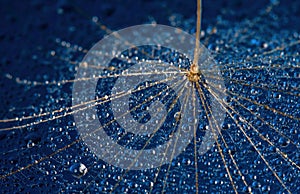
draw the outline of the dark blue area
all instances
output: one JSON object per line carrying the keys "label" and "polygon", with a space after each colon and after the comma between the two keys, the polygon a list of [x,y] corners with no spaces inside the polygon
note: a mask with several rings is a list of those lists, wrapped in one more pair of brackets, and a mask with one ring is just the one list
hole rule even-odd
{"label": "dark blue area", "polygon": [[[131,26],[155,21],[160,24],[170,25],[169,16],[177,13],[181,14],[179,20],[189,20],[195,22],[196,1],[188,1],[176,0],[172,1],[148,0],[139,1],[133,0],[73,1],[69,0],[51,1],[30,0],[32,1],[1,0],[0,5],[0,113],[0,120],[43,113],[71,106],[72,83],[64,84],[59,86],[46,83],[57,80],[67,80],[74,79],[77,67],[69,61],[80,62],[86,53],[70,49],[61,44],[65,41],[88,50],[107,33],[92,22],[92,16],[97,16],[99,21],[111,29],[116,30]],[[125,170],[110,166],[95,157],[81,141],[71,144],[79,138],[72,115],[30,126],[25,125],[59,115],[57,112],[43,117],[7,123],[0,123],[0,128],[24,125],[21,129],[0,131],[0,176],[8,176],[0,180],[0,193],[38,193],[77,192],[86,188],[89,182],[88,192],[106,192],[111,190]],[[202,27],[207,35],[221,18],[220,30],[203,44],[215,52],[219,46],[221,54],[215,54],[216,60],[225,64],[224,69],[242,67],[246,64],[243,57],[256,54],[251,49],[263,52],[264,43],[269,43],[268,48],[270,50],[280,46],[281,40],[286,43],[298,38],[290,36],[290,32],[300,32],[300,1],[281,1],[270,14],[259,18],[253,26],[246,28],[239,23],[254,19],[260,14],[258,10],[265,10],[270,1],[247,1],[203,0],[203,20]],[[223,127],[226,140],[235,142],[229,146],[247,179],[252,185],[255,192],[267,192],[269,186],[272,191],[284,192],[283,188],[271,172],[264,174],[266,167],[259,159],[258,155],[249,144],[243,140],[236,124],[227,116]],[[225,191],[233,192],[220,156],[213,150],[199,157],[199,190],[214,193]],[[195,192],[194,146],[192,142],[183,154],[174,159],[167,181],[166,193],[176,192],[183,193]],[[249,87],[226,81],[227,89],[277,109],[300,117],[300,98],[281,94],[260,90],[253,96]],[[246,74],[248,83],[259,81],[271,85],[277,85],[295,95],[299,94],[299,70],[271,71],[251,71],[242,74],[226,71],[223,76],[238,80]],[[257,111],[276,127],[289,134],[296,144],[299,143],[299,120],[294,120],[258,107],[242,99],[237,99],[250,110]],[[141,171],[129,171],[124,178],[129,181],[120,182],[116,192],[144,191],[149,189],[156,173],[156,169]],[[276,149],[271,147],[266,155],[291,190],[296,193],[300,191],[299,170],[292,171],[287,162],[271,153]],[[300,152],[288,144],[286,139],[280,137],[271,131],[270,127],[258,120],[254,123],[262,134],[268,134],[277,144],[275,146],[282,148],[299,166]],[[71,165],[84,163],[88,169],[87,174],[81,177],[75,177],[70,170]],[[168,165],[163,165],[152,193],[161,192]],[[293,61],[291,56],[284,59],[273,60],[273,64],[285,65],[289,61],[299,66],[299,54]],[[195,32],[195,23],[187,24],[178,22],[178,26],[190,32]],[[248,113],[231,100],[227,101],[239,110],[244,112],[243,116],[255,120],[253,114]],[[46,84],[40,86],[21,83],[15,80],[23,80],[41,82]],[[233,177],[238,181],[240,193],[245,189],[236,170]],[[277,80],[271,79],[274,74],[282,76],[290,75],[298,78],[292,79],[285,78]],[[294,54],[300,47],[295,45],[284,52]],[[228,34],[228,45],[216,43]],[[247,132],[257,143],[261,141],[253,132]],[[269,64],[253,60],[250,65],[256,66]],[[202,137],[205,130],[200,128],[197,135],[197,142]],[[230,30],[242,30],[242,32],[233,38],[234,33]],[[27,166],[27,168],[11,175],[9,173]],[[60,149],[70,145],[66,150],[56,153]],[[276,52],[273,57],[280,56],[280,52]],[[242,37],[250,31],[251,36]],[[260,148],[269,147],[262,143]],[[136,188],[135,183],[141,187]],[[259,188],[258,183],[263,185]]]}

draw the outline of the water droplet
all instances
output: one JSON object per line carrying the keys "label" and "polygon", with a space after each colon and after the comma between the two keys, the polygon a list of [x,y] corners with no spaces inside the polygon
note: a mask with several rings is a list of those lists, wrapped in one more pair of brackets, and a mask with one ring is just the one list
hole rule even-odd
{"label": "water droplet", "polygon": [[80,178],[86,174],[88,170],[86,166],[84,164],[80,163],[76,163],[72,165],[69,170],[70,170],[70,171],[74,177],[79,178]]}

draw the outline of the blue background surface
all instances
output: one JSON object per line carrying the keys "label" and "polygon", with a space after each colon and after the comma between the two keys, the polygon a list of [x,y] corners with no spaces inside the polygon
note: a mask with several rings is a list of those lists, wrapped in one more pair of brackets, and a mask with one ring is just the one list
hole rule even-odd
{"label": "blue background surface", "polygon": [[[178,0],[170,1],[149,0],[137,1],[132,0],[74,1],[63,0],[59,1],[18,1],[14,0],[6,1],[1,0],[0,5],[0,110],[0,119],[5,119],[32,115],[65,107],[71,106],[71,93],[72,85],[54,86],[49,85],[35,86],[19,83],[15,80],[46,82],[47,81],[73,79],[76,72],[75,66],[70,61],[80,62],[84,55],[76,45],[88,50],[107,33],[92,22],[92,17],[97,16],[99,21],[112,30],[116,30],[131,26],[155,21],[160,24],[170,25],[169,16],[176,14],[177,21],[176,25],[191,33],[195,32],[196,1],[182,1]],[[79,143],[48,158],[48,155],[78,139],[79,135],[74,125],[72,116],[68,116],[22,129],[0,131],[0,176],[5,175],[46,156],[47,158],[35,165],[0,180],[0,192],[5,193],[19,192],[23,193],[54,192],[79,192],[88,186],[87,191],[96,192],[105,192],[115,185],[117,176],[125,172],[120,169],[109,166],[104,170],[100,170],[106,164],[96,158],[88,151],[83,143]],[[202,28],[208,35],[215,23],[220,22],[217,33],[208,40],[204,37],[204,43],[214,54],[217,60],[226,63],[233,61],[237,62],[245,54],[253,55],[252,51],[261,47],[265,43],[269,43],[270,48],[285,43],[300,39],[295,34],[300,32],[300,1],[283,1],[272,10],[271,14],[259,12],[268,6],[270,2],[265,0],[259,1],[226,1],[217,0],[203,2],[203,17]],[[223,165],[219,155],[213,152],[209,155],[199,158],[199,168],[200,178],[199,190],[210,193],[233,192],[225,170],[214,168],[219,165]],[[179,156],[174,162],[166,190],[167,193],[175,192],[188,193],[195,192],[193,156],[193,146],[189,145],[186,153]],[[240,153],[241,170],[248,171],[246,180],[254,180],[253,176],[258,176],[262,186],[257,188],[253,186],[254,192],[261,193],[263,186],[271,187],[273,191],[284,191],[270,171],[264,175],[265,166],[258,167],[255,171],[251,171],[251,165],[245,161],[256,162],[257,154],[250,155],[244,159]],[[155,170],[142,172],[131,171],[126,175],[127,183],[122,182],[115,192],[124,192],[126,188],[135,192],[143,192],[149,189],[150,182],[154,178]],[[290,170],[285,181],[292,192],[299,192],[299,170]],[[289,133],[294,129],[298,130],[298,134],[292,135],[294,142],[299,142],[299,121],[294,120],[285,125],[277,121],[278,128]],[[87,174],[81,178],[74,177],[70,171],[70,166],[82,163],[90,167]],[[219,53],[215,52],[217,47],[216,40],[225,39],[227,31],[230,35],[226,39],[231,41],[228,47],[219,47]],[[23,125],[35,121],[33,118],[26,121],[6,123],[0,123],[1,128]],[[155,184],[153,192],[161,192],[165,173],[163,172],[158,176],[159,181]],[[236,142],[232,144],[240,150],[249,150],[251,146]],[[232,37],[232,31],[236,29],[246,30],[245,34],[241,33],[238,37]],[[299,88],[299,79],[288,79],[289,84]],[[244,186],[237,175],[238,191],[243,192]],[[293,158],[299,166],[300,158],[299,151],[297,149]],[[295,54],[299,49],[298,45],[285,52]],[[278,172],[284,172],[283,168],[291,165],[283,161],[285,165],[278,167]],[[289,108],[296,110],[300,109],[299,104]],[[239,54],[233,55],[235,48],[240,49]],[[290,72],[294,75],[299,74],[299,69]],[[293,153],[293,148],[287,148],[287,153]],[[295,64],[299,66],[299,52]],[[263,143],[262,150],[270,150]],[[280,52],[275,52],[273,57],[279,56]],[[249,72],[250,78],[256,72]],[[64,45],[70,42],[71,48]],[[299,102],[299,96],[293,100]],[[276,157],[269,160],[276,162]],[[208,157],[211,164],[207,165]],[[273,83],[271,77],[268,83]],[[253,23],[251,27],[245,25]],[[284,60],[277,62],[284,64]],[[226,86],[231,87],[229,81]],[[141,186],[135,188],[136,183]],[[276,104],[287,103],[283,101]],[[161,168],[166,170],[167,166]],[[34,146],[29,145],[33,142]]]}

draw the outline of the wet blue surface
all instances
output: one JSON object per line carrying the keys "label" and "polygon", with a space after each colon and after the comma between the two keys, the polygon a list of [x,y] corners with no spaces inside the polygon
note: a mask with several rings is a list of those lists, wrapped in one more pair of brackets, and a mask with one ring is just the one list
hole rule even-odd
{"label": "wet blue surface", "polygon": [[[241,125],[290,191],[296,193],[300,191],[299,170],[275,152],[277,147],[285,153],[299,166],[300,162],[299,142],[300,114],[300,100],[299,95],[300,83],[299,44],[288,46],[292,42],[300,41],[300,1],[287,1],[281,2],[268,12],[269,1],[203,1],[203,21],[202,28],[205,36],[200,40],[211,51],[223,70],[224,81],[229,92],[227,101],[239,114],[232,113],[237,123],[227,115],[224,125],[224,137],[230,148],[224,148],[224,143],[220,143],[231,171],[238,193],[247,190],[232,161],[227,153],[231,152],[254,193],[275,192],[282,193],[286,191],[241,132],[237,125]],[[46,84],[54,81],[75,79],[76,67],[71,61],[79,63],[85,54],[82,50],[90,48],[107,33],[91,20],[97,20],[113,30],[154,21],[161,24],[174,25],[192,33],[195,31],[195,10],[196,2],[170,1],[74,1],[33,1],[0,1],[0,8],[0,75],[0,120],[26,116],[32,116],[71,106],[72,83],[57,85]],[[126,171],[109,165],[95,157],[81,141],[74,143],[79,137],[72,115],[66,116],[38,124],[33,123],[64,114],[56,113],[30,119],[0,123],[0,129],[18,126],[18,129],[0,131],[0,193],[37,193],[78,192],[83,190],[92,192],[108,192],[113,189],[118,179]],[[211,193],[234,192],[216,147],[204,155],[198,157],[199,193]],[[195,182],[194,145],[191,143],[183,153],[173,160],[166,182],[165,193],[192,193],[196,191]],[[153,194],[162,192],[168,165],[163,165],[155,183],[153,182],[157,169],[127,172],[113,192],[147,192],[153,183]],[[274,142],[274,146],[267,145],[249,125],[241,122],[245,118],[262,134]],[[274,128],[289,137],[293,144],[274,130]],[[201,138],[204,132],[200,124],[197,140]],[[270,53],[266,52],[285,45],[286,48]],[[278,110],[280,114],[272,111],[264,106]],[[286,68],[273,68],[273,65],[279,65]],[[89,170],[80,169],[83,163]],[[42,85],[35,85],[34,81],[45,83]],[[250,68],[251,70],[238,71],[242,68]],[[261,66],[266,68],[252,70]],[[258,116],[262,117],[266,122],[261,121]],[[243,108],[240,103],[249,110]]]}

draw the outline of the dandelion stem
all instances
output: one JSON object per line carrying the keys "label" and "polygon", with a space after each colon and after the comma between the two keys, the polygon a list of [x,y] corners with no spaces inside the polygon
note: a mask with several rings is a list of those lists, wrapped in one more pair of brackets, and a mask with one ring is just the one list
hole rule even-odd
{"label": "dandelion stem", "polygon": [[195,48],[194,52],[194,56],[193,63],[192,63],[190,71],[195,74],[199,72],[198,58],[199,52],[200,37],[201,27],[201,23],[202,5],[202,0],[197,0],[197,16],[196,33]]}

